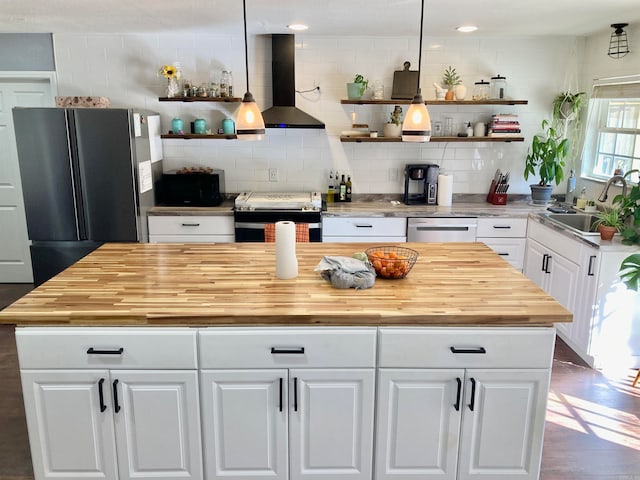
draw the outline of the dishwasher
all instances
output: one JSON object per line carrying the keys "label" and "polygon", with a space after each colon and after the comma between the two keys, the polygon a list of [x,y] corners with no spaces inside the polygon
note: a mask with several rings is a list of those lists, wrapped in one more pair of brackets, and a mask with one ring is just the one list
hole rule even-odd
{"label": "dishwasher", "polygon": [[426,217],[424,218],[409,218],[407,225],[407,242],[476,242],[477,217]]}

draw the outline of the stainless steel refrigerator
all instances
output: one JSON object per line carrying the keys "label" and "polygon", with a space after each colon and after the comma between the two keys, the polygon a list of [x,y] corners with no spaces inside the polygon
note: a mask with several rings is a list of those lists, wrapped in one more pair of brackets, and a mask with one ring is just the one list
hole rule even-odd
{"label": "stainless steel refrigerator", "polygon": [[35,284],[41,284],[106,242],[148,242],[146,211],[154,204],[153,185],[162,173],[162,162],[153,157],[161,156],[161,148],[150,133],[149,122],[159,125],[159,114],[120,109],[13,108],[16,140]]}

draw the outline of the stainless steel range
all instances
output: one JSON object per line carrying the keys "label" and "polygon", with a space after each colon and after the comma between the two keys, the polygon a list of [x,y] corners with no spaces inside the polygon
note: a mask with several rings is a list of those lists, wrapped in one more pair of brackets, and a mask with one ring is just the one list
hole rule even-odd
{"label": "stainless steel range", "polygon": [[290,221],[309,224],[309,237],[312,242],[322,242],[321,218],[322,200],[320,192],[243,192],[236,197],[234,212],[236,242],[264,242],[264,230],[265,224],[281,221]]}

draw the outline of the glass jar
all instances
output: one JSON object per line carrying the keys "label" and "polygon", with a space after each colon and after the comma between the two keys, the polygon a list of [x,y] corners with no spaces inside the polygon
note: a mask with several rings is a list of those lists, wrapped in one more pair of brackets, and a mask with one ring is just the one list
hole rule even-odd
{"label": "glass jar", "polygon": [[497,76],[491,77],[490,98],[495,99],[502,99],[506,98],[506,77],[501,76],[498,74]]}
{"label": "glass jar", "polygon": [[232,119],[228,118],[227,118],[222,121],[222,124],[223,134],[228,135],[234,134],[235,130],[235,125]]}
{"label": "glass jar", "polygon": [[233,85],[233,79],[232,72],[228,70],[227,75],[227,89],[228,95],[229,97],[233,97],[234,92]]}
{"label": "glass jar", "polygon": [[184,132],[184,123],[182,119],[178,118],[173,118],[171,123],[172,127],[172,132],[177,135],[179,134],[183,134]]}
{"label": "glass jar", "polygon": [[206,132],[206,123],[204,119],[199,118],[195,120],[194,125],[194,133],[204,135]]}
{"label": "glass jar", "polygon": [[490,83],[483,80],[479,82],[475,82],[474,87],[472,98],[474,100],[488,100],[490,92]]}
{"label": "glass jar", "polygon": [[222,97],[228,97],[229,95],[229,72],[225,70],[226,71],[223,71],[220,78],[219,89],[219,96]]}

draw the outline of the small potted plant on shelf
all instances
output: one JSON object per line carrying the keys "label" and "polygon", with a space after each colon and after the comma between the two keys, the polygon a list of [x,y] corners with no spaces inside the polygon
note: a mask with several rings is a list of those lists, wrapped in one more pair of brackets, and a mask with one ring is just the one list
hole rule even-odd
{"label": "small potted plant on shelf", "polygon": [[390,118],[389,122],[384,125],[383,132],[384,137],[400,137],[402,133],[402,128],[401,124],[403,111],[401,106],[396,105],[394,109],[390,114]]}
{"label": "small potted plant on shelf", "polygon": [[622,212],[619,206],[615,206],[611,207],[606,207],[602,210],[595,213],[596,220],[593,224],[593,227],[597,228],[600,234],[602,240],[611,240],[616,232],[621,231],[624,225],[624,217],[622,216]]}
{"label": "small potted plant on shelf", "polygon": [[447,86],[448,90],[445,96],[445,100],[453,100],[455,96],[455,86],[461,84],[461,80],[455,69],[451,65],[444,71],[443,78],[443,84]]}
{"label": "small potted plant on shelf", "polygon": [[360,74],[356,74],[353,82],[347,84],[347,93],[348,99],[353,100],[357,100],[361,99],[365,92],[368,86],[368,80],[364,78],[364,76]]}
{"label": "small potted plant on shelf", "polygon": [[532,144],[527,154],[524,173],[524,179],[527,180],[530,175],[539,175],[540,181],[536,184],[531,184],[532,200],[534,204],[545,204],[549,202],[553,188],[551,184],[553,181],[557,185],[563,180],[564,176],[563,169],[565,165],[565,160],[569,152],[569,142],[567,138],[562,138],[550,124],[548,120],[543,120],[542,123],[543,134],[538,134],[533,137]]}

